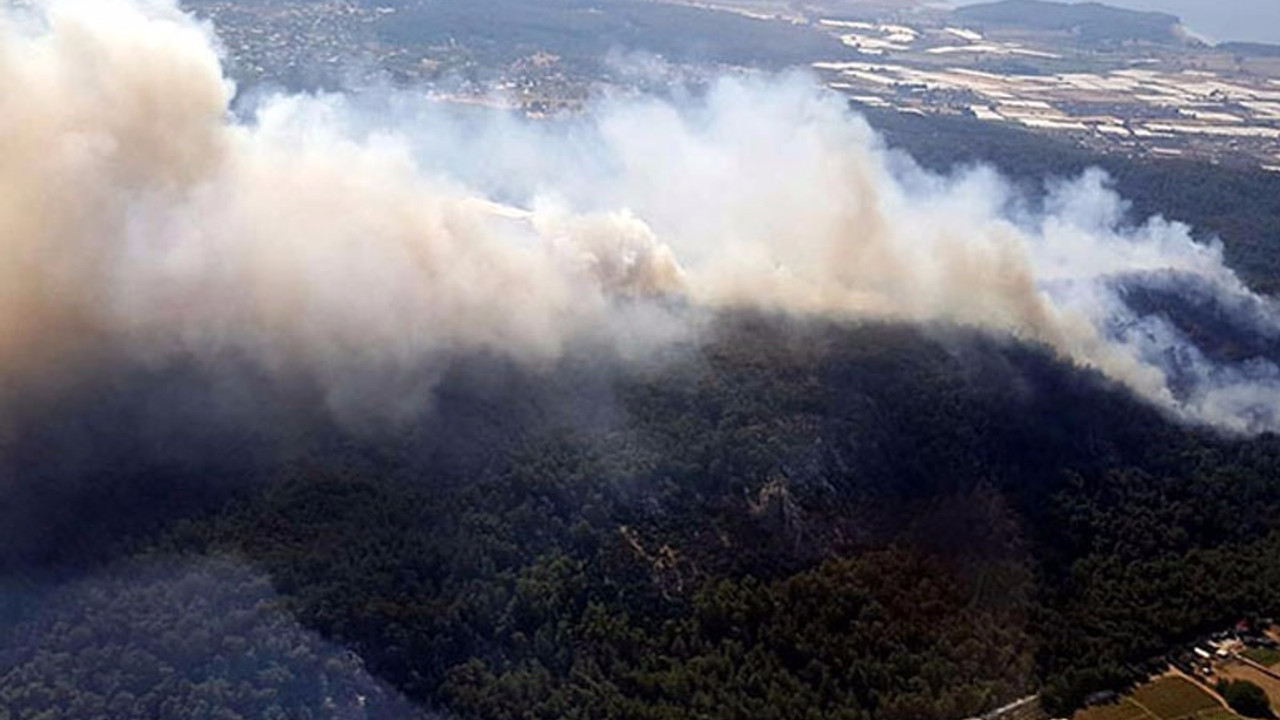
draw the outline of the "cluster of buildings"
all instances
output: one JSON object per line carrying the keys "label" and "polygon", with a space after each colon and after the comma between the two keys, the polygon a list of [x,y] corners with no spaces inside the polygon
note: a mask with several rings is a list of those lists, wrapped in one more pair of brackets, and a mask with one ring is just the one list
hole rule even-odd
{"label": "cluster of buildings", "polygon": [[229,70],[236,79],[247,84],[266,82],[306,86],[321,85],[328,75],[337,75],[364,62],[378,62],[380,50],[373,25],[383,11],[344,0],[320,0],[316,2],[238,2],[234,0],[189,0],[188,4],[198,15],[211,21],[227,53]]}
{"label": "cluster of buildings", "polygon": [[532,116],[548,115],[580,108],[587,94],[587,84],[567,72],[557,55],[539,52],[501,68],[480,67],[465,44],[450,41],[436,46],[387,42],[378,31],[381,24],[394,21],[395,9],[343,0],[321,0],[314,2],[275,0],[247,3],[236,0],[187,0],[198,15],[211,21],[226,52],[229,73],[244,87],[263,83],[303,89],[341,86],[366,76],[389,76],[399,82],[426,88],[428,95],[447,102],[490,105],[522,111]]}
{"label": "cluster of buildings", "polygon": [[[1257,627],[1243,621],[1233,628],[1204,637],[1170,654],[1169,659],[1171,665],[1188,675],[1200,679],[1207,684],[1215,675],[1218,664],[1228,660],[1251,662],[1243,655],[1250,649],[1264,648],[1276,650],[1280,645],[1268,631],[1260,628],[1264,626],[1260,622]],[[1265,627],[1271,627],[1268,621]]]}
{"label": "cluster of buildings", "polygon": [[[1136,155],[1193,156],[1214,161],[1244,159],[1280,173],[1280,65],[1246,69],[1240,63],[1188,64],[1167,52],[1144,58],[1141,45],[1126,53],[1099,54],[1029,36],[990,37],[972,29],[947,24],[946,20],[923,23],[820,19],[806,23],[837,38],[847,50],[842,58],[816,58],[812,65],[830,87],[867,106],[889,108],[907,113],[960,115],[1052,133],[1063,133],[1103,151]],[[284,1],[189,0],[196,12],[212,20],[227,51],[233,76],[247,85],[264,81],[294,87],[332,86],[350,80],[353,72],[388,74],[398,81],[435,88],[442,100],[499,104],[537,116],[580,109],[596,80],[571,71],[554,55],[539,53],[502,68],[479,67],[466,46],[450,42],[438,47],[385,42],[378,32],[396,10],[350,0]],[[797,19],[774,16],[772,21],[796,23]]]}

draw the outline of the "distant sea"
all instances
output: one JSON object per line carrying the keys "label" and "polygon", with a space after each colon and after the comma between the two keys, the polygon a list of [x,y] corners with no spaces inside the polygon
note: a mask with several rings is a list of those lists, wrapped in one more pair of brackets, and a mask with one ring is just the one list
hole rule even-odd
{"label": "distant sea", "polygon": [[1214,41],[1248,41],[1280,44],[1280,0],[1109,0],[1107,4],[1135,9],[1163,11],[1178,15],[1186,26],[1198,36]]}
{"label": "distant sea", "polygon": [[[1197,36],[1213,42],[1244,41],[1280,44],[1280,0],[1101,0],[1105,4],[1139,10],[1156,10],[1178,15],[1189,30]],[[957,5],[976,4],[969,0],[951,3]]]}

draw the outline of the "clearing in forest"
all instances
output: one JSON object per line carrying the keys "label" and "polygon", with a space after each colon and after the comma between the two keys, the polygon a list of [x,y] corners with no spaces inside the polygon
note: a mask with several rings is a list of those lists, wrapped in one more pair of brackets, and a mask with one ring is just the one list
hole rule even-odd
{"label": "clearing in forest", "polygon": [[1172,675],[1163,677],[1139,687],[1115,703],[1088,708],[1077,713],[1072,720],[1239,720],[1237,716],[1222,706],[1215,697],[1193,682],[1183,677]]}

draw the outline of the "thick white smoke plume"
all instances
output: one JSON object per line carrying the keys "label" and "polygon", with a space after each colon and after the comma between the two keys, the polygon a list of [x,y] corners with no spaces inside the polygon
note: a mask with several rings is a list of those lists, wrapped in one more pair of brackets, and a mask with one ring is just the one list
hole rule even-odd
{"label": "thick white smoke plume", "polygon": [[[493,352],[532,362],[555,358],[568,343],[587,336],[633,354],[680,336],[695,310],[742,305],[793,312],[970,324],[1049,344],[1063,355],[1098,368],[1176,415],[1241,432],[1280,429],[1280,371],[1267,361],[1232,370],[1209,363],[1165,321],[1135,316],[1118,296],[1116,278],[1175,272],[1257,309],[1258,322],[1276,332],[1275,307],[1251,294],[1223,264],[1219,248],[1193,242],[1187,228],[1155,219],[1138,228],[1124,226],[1124,206],[1097,173],[1054,189],[1045,212],[1029,214],[999,177],[981,169],[944,178],[918,170],[887,152],[863,122],[806,78],[726,79],[695,101],[601,101],[585,120],[541,125],[494,113],[449,110],[403,94],[272,96],[243,118],[228,109],[233,90],[222,75],[212,31],[166,3],[137,0],[43,0],[0,17],[0,200],[0,378],[6,383],[68,364],[103,344],[126,349],[143,359],[249,357],[269,372],[305,372],[325,383],[337,405],[385,401],[355,377],[411,377],[456,353]],[[1181,354],[1176,393],[1167,357],[1172,347]]]}

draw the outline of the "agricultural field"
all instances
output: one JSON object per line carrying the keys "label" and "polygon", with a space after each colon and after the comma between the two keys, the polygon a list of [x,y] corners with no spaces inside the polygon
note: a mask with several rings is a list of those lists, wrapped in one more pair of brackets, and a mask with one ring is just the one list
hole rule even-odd
{"label": "agricultural field", "polygon": [[1145,709],[1152,715],[1163,720],[1172,720],[1179,718],[1193,717],[1204,711],[1220,709],[1221,705],[1217,699],[1191,681],[1177,676],[1163,678],[1153,683],[1140,687],[1131,694],[1132,700]]}
{"label": "agricultural field", "polygon": [[1196,716],[1196,720],[1242,720],[1239,715],[1226,708],[1219,707],[1217,709],[1205,711]]}
{"label": "agricultural field", "polygon": [[1237,720],[1238,716],[1223,707],[1214,697],[1191,681],[1179,676],[1167,676],[1140,687],[1116,703],[1092,707],[1077,713],[1072,720]]}
{"label": "agricultural field", "polygon": [[1280,664],[1280,650],[1262,647],[1247,649],[1243,654],[1248,659],[1265,666],[1270,667]]}
{"label": "agricultural field", "polygon": [[1152,716],[1143,709],[1132,702],[1129,698],[1125,697],[1115,703],[1091,707],[1076,713],[1072,720],[1149,720]]}

